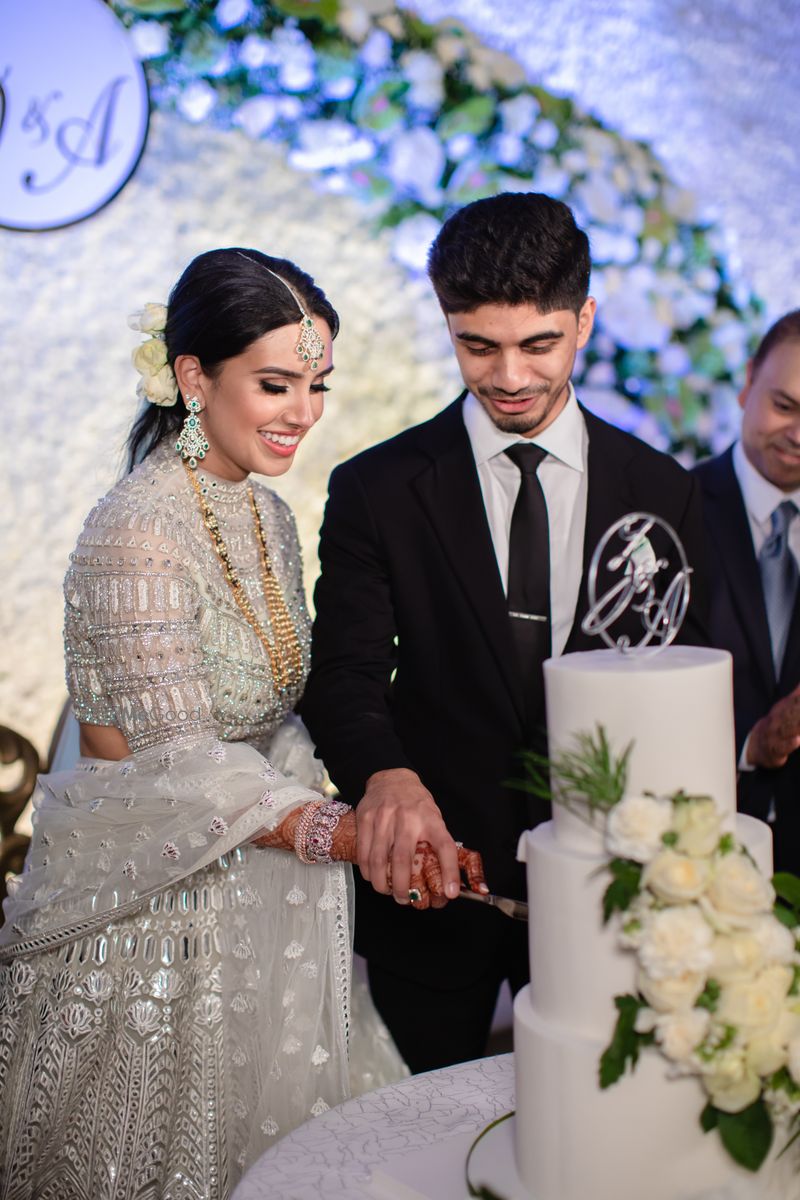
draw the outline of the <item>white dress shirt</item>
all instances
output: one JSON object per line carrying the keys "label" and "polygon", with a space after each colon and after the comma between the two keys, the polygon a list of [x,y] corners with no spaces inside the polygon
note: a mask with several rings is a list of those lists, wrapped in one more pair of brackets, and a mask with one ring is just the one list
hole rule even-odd
{"label": "white dress shirt", "polygon": [[[793,500],[800,511],[800,487],[792,492],[784,492],[766,479],[748,459],[739,440],[733,449],[733,466],[742,495],[750,526],[755,553],[757,558],[771,529],[772,512],[785,500]],[[800,567],[800,523],[795,515],[790,522],[788,536],[789,546]]]}
{"label": "white dress shirt", "polygon": [[[746,510],[755,552],[757,558],[771,530],[771,518],[773,512],[782,501],[792,499],[800,510],[800,488],[788,494],[766,479],[748,459],[740,440],[733,449],[733,466]],[[788,536],[789,546],[800,567],[800,523],[795,515],[789,526]],[[749,733],[743,745],[739,761],[739,769],[747,771],[755,769],[747,760]],[[774,808],[771,804],[768,820],[774,819]]]}
{"label": "white dress shirt", "polygon": [[588,434],[571,382],[567,402],[553,423],[531,439],[499,430],[478,400],[469,393],[464,403],[463,417],[475,460],[485,508],[503,587],[507,590],[510,530],[512,515],[520,485],[520,470],[503,452],[513,444],[538,445],[547,451],[547,457],[539,464],[538,475],[549,514],[551,641],[553,655],[562,654],[573,623],[582,574],[584,533],[588,483],[587,464]]}

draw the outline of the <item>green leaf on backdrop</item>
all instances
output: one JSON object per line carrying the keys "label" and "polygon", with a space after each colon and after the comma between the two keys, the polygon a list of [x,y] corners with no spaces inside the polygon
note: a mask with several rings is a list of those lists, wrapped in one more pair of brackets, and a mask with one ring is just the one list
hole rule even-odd
{"label": "green leaf on backdrop", "polygon": [[279,11],[291,17],[309,20],[318,20],[327,25],[336,18],[339,8],[338,0],[272,0],[272,6]]}
{"label": "green leaf on backdrop", "polygon": [[188,8],[188,0],[119,0],[126,9],[144,16],[156,16],[181,12]]}
{"label": "green leaf on backdrop", "polygon": [[441,115],[436,125],[436,131],[442,140],[446,141],[457,134],[472,134],[476,136],[486,131],[494,121],[496,113],[496,104],[490,96],[474,96]]}
{"label": "green leaf on backdrop", "polygon": [[404,118],[404,109],[396,102],[408,89],[407,83],[394,80],[385,82],[376,87],[361,87],[354,100],[352,108],[354,120],[372,130],[383,131],[389,129]]}

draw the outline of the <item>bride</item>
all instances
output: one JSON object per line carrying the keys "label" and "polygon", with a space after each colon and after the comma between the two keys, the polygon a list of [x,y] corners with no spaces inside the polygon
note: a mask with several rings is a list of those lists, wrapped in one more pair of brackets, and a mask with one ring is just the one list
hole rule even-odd
{"label": "bride", "polygon": [[[295,264],[250,250],[226,249],[202,254],[189,265],[164,306],[147,305],[136,325],[147,337],[134,356],[145,406],[129,437],[132,470],[93,508],[79,538],[65,581],[65,647],[68,688],[81,728],[81,757],[75,769],[41,778],[34,804],[33,836],[26,866],[7,902],[0,940],[0,1196],[31,1200],[225,1200],[247,1166],[279,1136],[359,1089],[400,1077],[404,1067],[367,999],[356,1024],[351,1018],[350,863],[357,859],[354,812],[322,795],[311,743],[294,713],[308,669],[309,631],[295,522],[284,501],[249,475],[276,477],[288,471],[307,431],[321,416],[339,318],[321,290]],[[419,844],[411,881],[416,907],[444,902],[438,863],[429,846]],[[472,888],[483,884],[479,855],[458,851]]]}

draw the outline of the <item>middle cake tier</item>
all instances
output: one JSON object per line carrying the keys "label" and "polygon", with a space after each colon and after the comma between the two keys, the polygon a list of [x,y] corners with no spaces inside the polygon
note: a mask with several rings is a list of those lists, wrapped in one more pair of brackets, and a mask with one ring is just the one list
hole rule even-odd
{"label": "middle cake tier", "polygon": [[[527,862],[529,913],[529,947],[531,970],[530,1000],[533,1008],[540,1018],[581,1036],[609,1040],[616,1018],[614,995],[636,992],[636,955],[618,945],[619,922],[615,919],[603,924],[603,895],[612,878],[607,868],[608,858],[599,841],[595,853],[577,851],[559,841],[554,823],[549,821],[524,834],[520,842],[520,854]],[[735,834],[768,878],[772,870],[772,842],[770,826],[740,813],[735,819]]]}

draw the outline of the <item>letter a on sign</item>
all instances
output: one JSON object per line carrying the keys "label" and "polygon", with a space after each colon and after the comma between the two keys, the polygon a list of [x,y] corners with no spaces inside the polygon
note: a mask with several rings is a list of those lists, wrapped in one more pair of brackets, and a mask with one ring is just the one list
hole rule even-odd
{"label": "letter a on sign", "polygon": [[145,75],[125,27],[102,0],[29,0],[0,6],[0,227],[28,231],[58,228],[85,219],[109,202],[131,177],[143,152],[149,123],[149,100]]}

